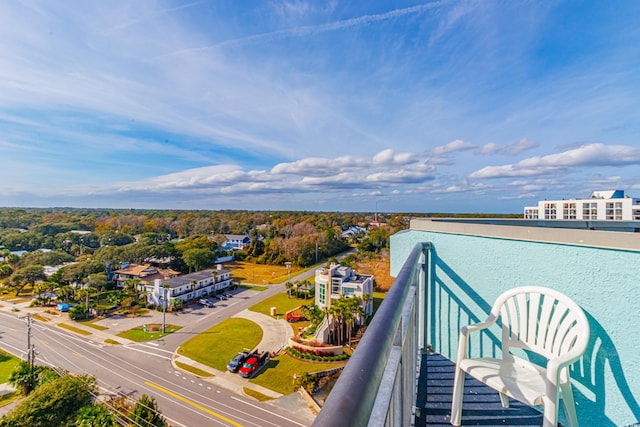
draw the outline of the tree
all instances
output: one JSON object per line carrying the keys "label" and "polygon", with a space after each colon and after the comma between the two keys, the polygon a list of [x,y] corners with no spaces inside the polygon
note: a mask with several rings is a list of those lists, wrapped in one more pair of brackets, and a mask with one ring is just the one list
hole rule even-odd
{"label": "tree", "polygon": [[9,383],[17,388],[21,389],[22,394],[25,396],[29,395],[36,387],[38,383],[38,378],[42,369],[40,366],[32,366],[28,361],[21,361],[11,373],[9,377]]}
{"label": "tree", "polygon": [[105,405],[92,403],[92,404],[81,407],[76,416],[74,426],[77,427],[118,427],[118,424],[111,413],[109,411]]}
{"label": "tree", "polygon": [[291,292],[294,286],[294,284],[292,282],[288,281],[285,284],[286,289],[287,289],[289,299],[291,296]]}
{"label": "tree", "polygon": [[13,269],[10,264],[6,263],[2,263],[1,265],[0,263],[0,279],[5,278],[6,278],[12,275],[14,270]]}
{"label": "tree", "polygon": [[142,425],[146,426],[163,427],[167,427],[168,425],[158,409],[156,399],[143,394],[138,400],[135,405],[132,413],[130,417],[131,421],[130,426],[138,426]]}
{"label": "tree", "polygon": [[29,265],[27,266],[18,268],[9,279],[10,284],[15,290],[17,296],[23,288],[29,285],[33,286],[36,281],[42,281],[46,280],[46,276],[44,274],[42,265]]}
{"label": "tree", "polygon": [[95,378],[85,375],[65,375],[38,387],[29,396],[24,399],[7,415],[0,420],[0,427],[47,427],[68,425],[75,417],[80,408],[91,403],[94,395],[99,392]]}
{"label": "tree", "polygon": [[201,248],[192,248],[188,249],[183,253],[182,258],[186,265],[189,266],[189,271],[199,271],[203,267],[211,265],[215,260],[215,255],[213,251],[209,249]]}
{"label": "tree", "polygon": [[106,287],[107,283],[107,275],[103,271],[98,273],[94,273],[89,275],[86,279],[86,285],[90,286],[98,290],[98,291],[102,290]]}

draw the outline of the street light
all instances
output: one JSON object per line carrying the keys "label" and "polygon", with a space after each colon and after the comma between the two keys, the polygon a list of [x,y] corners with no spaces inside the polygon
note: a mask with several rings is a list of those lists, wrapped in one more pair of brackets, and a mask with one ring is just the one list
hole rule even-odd
{"label": "street light", "polygon": [[291,264],[293,263],[289,262],[286,262],[284,263],[287,269],[288,273],[288,279],[290,282],[291,276],[290,277]]}

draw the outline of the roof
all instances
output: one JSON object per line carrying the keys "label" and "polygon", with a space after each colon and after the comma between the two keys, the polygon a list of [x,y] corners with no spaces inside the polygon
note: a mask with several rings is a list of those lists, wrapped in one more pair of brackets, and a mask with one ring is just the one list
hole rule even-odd
{"label": "roof", "polygon": [[163,280],[163,284],[168,284],[171,288],[175,288],[187,285],[192,283],[193,280],[198,281],[206,279],[212,277],[212,273],[215,271],[219,275],[231,272],[230,270],[224,269],[216,269],[210,268],[196,272],[173,277],[167,280]]}
{"label": "roof", "polygon": [[[128,275],[146,279],[147,280],[152,280],[156,278],[165,279],[174,276],[181,275],[181,273],[177,271],[170,269],[161,269],[147,264],[143,265],[131,264],[124,268],[115,271],[114,273],[119,274]],[[152,278],[151,276],[158,276]]]}
{"label": "roof", "polygon": [[604,190],[602,191],[593,191],[589,197],[589,199],[607,199],[620,198],[624,198],[624,191],[622,190]]}
{"label": "roof", "polygon": [[249,236],[245,234],[246,235],[232,234],[226,234],[224,235],[227,239],[228,240],[240,240],[249,239]]}

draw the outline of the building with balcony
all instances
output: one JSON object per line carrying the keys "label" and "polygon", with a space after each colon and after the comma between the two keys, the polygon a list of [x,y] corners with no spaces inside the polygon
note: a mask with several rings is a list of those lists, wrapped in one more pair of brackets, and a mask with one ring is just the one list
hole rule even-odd
{"label": "building with balcony", "polygon": [[226,241],[225,246],[225,250],[241,250],[248,246],[251,240],[249,236],[245,235],[225,234]]}
{"label": "building with balcony", "polygon": [[124,288],[124,282],[129,279],[136,279],[140,281],[140,285],[153,285],[155,280],[166,280],[180,275],[183,273],[169,269],[163,269],[147,264],[142,265],[130,263],[122,263],[121,268],[113,272],[113,280],[115,281],[118,288]]}
{"label": "building with balcony", "polygon": [[165,280],[157,279],[152,283],[146,285],[147,299],[150,304],[160,307],[163,303],[166,292],[167,305],[171,306],[175,300],[179,299],[186,302],[218,293],[232,287],[233,283],[229,270],[222,268],[222,264],[217,264],[215,269],[207,269],[192,273],[178,276]]}
{"label": "building with balcony", "polygon": [[331,306],[331,301],[342,296],[347,297],[357,297],[362,298],[366,295],[368,295],[367,301],[363,301],[363,307],[367,315],[371,315],[373,307],[373,275],[358,274],[350,268],[332,263],[329,268],[318,268],[315,272],[315,303],[321,310]]}
{"label": "building with balcony", "polygon": [[[576,302],[586,314],[590,329],[589,345],[580,360],[569,368],[579,424],[585,426],[633,426],[640,420],[640,354],[635,336],[640,319],[640,275],[635,267],[640,264],[640,232],[590,230],[583,222],[580,228],[543,226],[540,221],[428,219],[413,219],[409,229],[391,236],[391,273],[395,281],[315,421],[314,426],[343,426],[358,425],[381,426],[449,426],[454,371],[460,327],[486,319],[496,297],[509,289],[525,285],[538,285],[558,290]],[[526,406],[512,400],[508,408],[501,407],[499,394],[470,381],[463,400],[462,425],[542,425],[540,408]],[[495,356],[501,353],[499,328],[482,334],[469,344],[470,356]],[[560,424],[568,425],[561,409]]]}
{"label": "building with balcony", "polygon": [[604,221],[640,221],[640,199],[626,196],[623,190],[607,190],[605,191],[595,191],[586,199],[543,200],[538,202],[538,206],[524,207],[524,219],[561,220]]}

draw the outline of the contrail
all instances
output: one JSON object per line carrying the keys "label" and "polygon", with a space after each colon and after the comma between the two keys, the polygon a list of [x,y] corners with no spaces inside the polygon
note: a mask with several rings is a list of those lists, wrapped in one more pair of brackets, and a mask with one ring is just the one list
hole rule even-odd
{"label": "contrail", "polygon": [[219,43],[201,47],[180,50],[169,54],[174,55],[190,51],[239,46],[258,41],[262,41],[319,34],[381,21],[406,15],[418,13],[440,7],[449,2],[445,0],[394,10],[380,14],[368,15],[350,19],[318,25],[305,26],[264,33],[236,39],[228,40]]}

